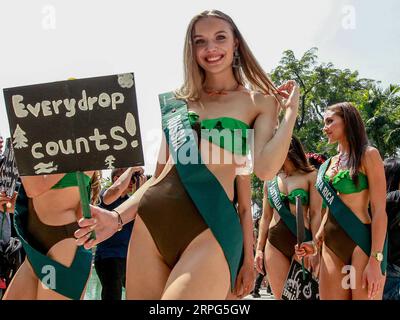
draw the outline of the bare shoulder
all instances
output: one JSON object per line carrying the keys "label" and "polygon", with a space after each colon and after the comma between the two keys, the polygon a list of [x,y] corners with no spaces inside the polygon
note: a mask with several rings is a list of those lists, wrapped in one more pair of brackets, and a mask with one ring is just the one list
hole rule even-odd
{"label": "bare shoulder", "polygon": [[375,147],[369,146],[368,146],[365,151],[362,158],[362,166],[366,169],[368,170],[368,168],[375,167],[377,164],[382,165],[383,162],[381,156],[379,152]]}
{"label": "bare shoulder", "polygon": [[369,146],[368,146],[365,151],[363,156],[363,160],[367,162],[369,161],[373,161],[382,160],[381,156],[379,152],[375,147]]}
{"label": "bare shoulder", "polygon": [[314,182],[317,178],[318,172],[317,170],[313,170],[312,172],[307,173],[307,178],[308,178],[310,182]]}
{"label": "bare shoulder", "polygon": [[272,95],[265,95],[259,92],[251,92],[252,98],[253,101],[255,106],[256,106],[260,113],[268,112],[269,113],[276,113],[278,110],[278,104],[279,106],[277,99]]}

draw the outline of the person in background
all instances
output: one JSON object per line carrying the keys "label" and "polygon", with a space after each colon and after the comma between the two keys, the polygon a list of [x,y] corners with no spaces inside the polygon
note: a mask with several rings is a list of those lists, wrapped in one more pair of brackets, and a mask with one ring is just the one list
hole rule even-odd
{"label": "person in background", "polygon": [[388,255],[387,276],[384,288],[383,299],[386,300],[400,300],[400,189],[400,158],[388,158],[384,162],[387,189],[386,204],[386,210],[388,217]]}
{"label": "person in background", "polygon": [[[127,251],[129,242],[133,227],[133,221],[125,224],[121,230],[105,241],[97,245],[95,257],[95,268],[102,286],[101,297],[102,300],[121,300],[122,296],[122,287],[125,287],[126,263]],[[111,177],[113,184],[107,189],[103,189],[100,194],[100,207],[111,211],[120,205],[128,199],[130,194],[135,191],[146,181],[146,177],[143,175],[144,171],[142,167],[132,167],[130,168],[117,168],[112,170]]]}
{"label": "person in background", "polygon": [[[322,222],[314,243],[310,242],[303,242],[300,246],[296,246],[296,253],[299,258],[318,253],[322,249],[320,274],[319,278],[320,300],[364,300],[368,299],[381,300],[385,281],[387,256],[385,246],[387,229],[386,198],[386,185],[383,161],[377,149],[369,145],[368,139],[363,121],[357,108],[351,102],[341,102],[328,107],[325,112],[323,130],[328,139],[328,144],[337,144],[338,154],[328,160],[320,167],[317,180],[316,187],[328,206],[328,211]],[[349,266],[354,277],[349,285],[344,285],[343,276],[343,268]]]}

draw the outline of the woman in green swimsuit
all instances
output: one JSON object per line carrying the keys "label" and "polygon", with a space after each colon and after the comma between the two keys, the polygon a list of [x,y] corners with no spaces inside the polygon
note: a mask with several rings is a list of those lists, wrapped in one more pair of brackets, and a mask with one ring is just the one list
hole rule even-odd
{"label": "woman in green swimsuit", "polygon": [[[303,208],[306,239],[311,240],[315,237],[321,222],[321,210],[322,200],[314,186],[317,176],[316,170],[309,164],[300,141],[293,135],[287,157],[280,172],[273,181],[265,182],[265,189],[263,203],[263,213],[261,219],[255,259],[255,264],[258,272],[263,273],[263,264],[265,263],[268,279],[273,293],[276,299],[281,299],[284,284],[290,268],[291,261],[294,257],[294,251],[297,240],[296,217],[296,197],[300,196]],[[313,270],[318,270],[319,257],[316,255],[307,262]]]}
{"label": "woman in green swimsuit", "polygon": [[[76,221],[82,217],[80,207],[80,195],[75,171],[73,173],[36,176],[27,176],[21,177],[22,183],[18,196],[15,214],[15,226],[26,253],[26,259],[17,272],[5,294],[4,299],[11,300],[21,299],[26,300],[45,300],[78,299],[83,298],[85,288],[90,272],[92,256],[91,252],[75,245],[74,233],[79,227]],[[96,203],[100,189],[100,172],[96,171],[84,172],[85,183],[91,196],[91,203]]]}
{"label": "woman in green swimsuit", "polygon": [[[324,117],[324,131],[328,138],[328,144],[338,143],[339,154],[326,161],[319,169],[316,187],[328,205],[328,211],[324,218],[318,233],[319,242],[322,246],[322,255],[320,275],[320,299],[327,299],[355,300],[364,299],[382,299],[385,276],[387,249],[385,238],[387,225],[387,216],[385,211],[386,189],[384,166],[378,150],[368,145],[367,135],[359,112],[351,103],[345,102],[328,107]],[[311,254],[315,249],[308,243],[304,243],[295,251],[300,257]]]}
{"label": "woman in green swimsuit", "polygon": [[[93,218],[80,222],[81,229],[76,232],[77,242],[89,248],[112,235],[121,225],[137,218],[128,251],[126,299],[225,299],[230,290],[239,297],[251,291],[254,281],[252,228],[250,211],[246,210],[240,217],[233,206],[234,180],[250,148],[248,137],[254,128],[254,172],[263,180],[272,178],[281,167],[285,159],[298,109],[299,89],[294,81],[290,81],[276,88],[258,64],[232,19],[220,11],[213,10],[204,12],[192,18],[187,31],[184,53],[185,79],[183,86],[175,92],[160,95],[164,138],[154,176],[129,200],[113,212],[92,208]],[[246,207],[248,200],[244,195],[249,194],[248,186],[238,184],[238,207]],[[282,123],[274,136],[278,120],[278,113],[282,107],[285,111]],[[96,229],[97,240],[88,240],[90,228]],[[198,145],[191,127],[200,132]],[[219,134],[225,134],[232,139],[220,139]]]}

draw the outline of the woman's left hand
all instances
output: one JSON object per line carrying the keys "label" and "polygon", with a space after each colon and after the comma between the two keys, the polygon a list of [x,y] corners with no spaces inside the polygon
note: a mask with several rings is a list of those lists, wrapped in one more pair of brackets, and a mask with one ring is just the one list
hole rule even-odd
{"label": "woman's left hand", "polygon": [[248,262],[243,264],[238,274],[234,290],[234,294],[240,299],[241,299],[250,294],[250,293],[253,289],[255,281],[256,275],[254,268],[254,266],[252,262]]}
{"label": "woman's left hand", "polygon": [[384,285],[384,281],[385,277],[382,275],[380,263],[374,258],[370,258],[368,263],[363,273],[362,278],[362,288],[367,288],[368,292],[368,299],[374,299],[378,292],[382,289]]}

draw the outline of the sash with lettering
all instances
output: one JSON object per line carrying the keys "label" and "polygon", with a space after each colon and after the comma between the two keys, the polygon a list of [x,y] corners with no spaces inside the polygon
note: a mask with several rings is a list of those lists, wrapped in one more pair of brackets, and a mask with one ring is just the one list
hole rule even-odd
{"label": "sash with lettering", "polygon": [[[339,197],[335,189],[324,179],[325,173],[332,159],[328,159],[319,169],[317,180],[315,185],[318,191],[329,207],[329,214],[332,214],[335,219],[350,238],[364,251],[367,256],[370,256],[371,252],[371,231],[369,227],[363,223],[359,219],[343,202]],[[381,264],[382,273],[385,273],[387,264],[387,238],[386,236],[383,252],[384,258]]]}
{"label": "sash with lettering", "polygon": [[[176,99],[172,92],[158,95],[162,114],[162,124],[169,146],[170,152],[175,162],[177,171],[181,181],[185,189],[222,248],[230,270],[231,280],[231,288],[234,288],[237,273],[241,264],[243,249],[243,237],[242,230],[239,218],[235,208],[221,185],[215,176],[211,173],[203,162],[189,121],[188,114],[187,105],[185,101]],[[186,161],[188,157],[191,161]],[[185,160],[181,161],[183,157]]]}
{"label": "sash with lettering", "polygon": [[[279,189],[278,185],[277,176],[275,179],[267,182],[267,190],[268,196],[273,204],[280,217],[289,229],[293,235],[297,238],[297,227],[296,218],[285,205],[281,198]],[[311,231],[305,228],[305,237],[304,241],[312,241],[312,236]]]}

